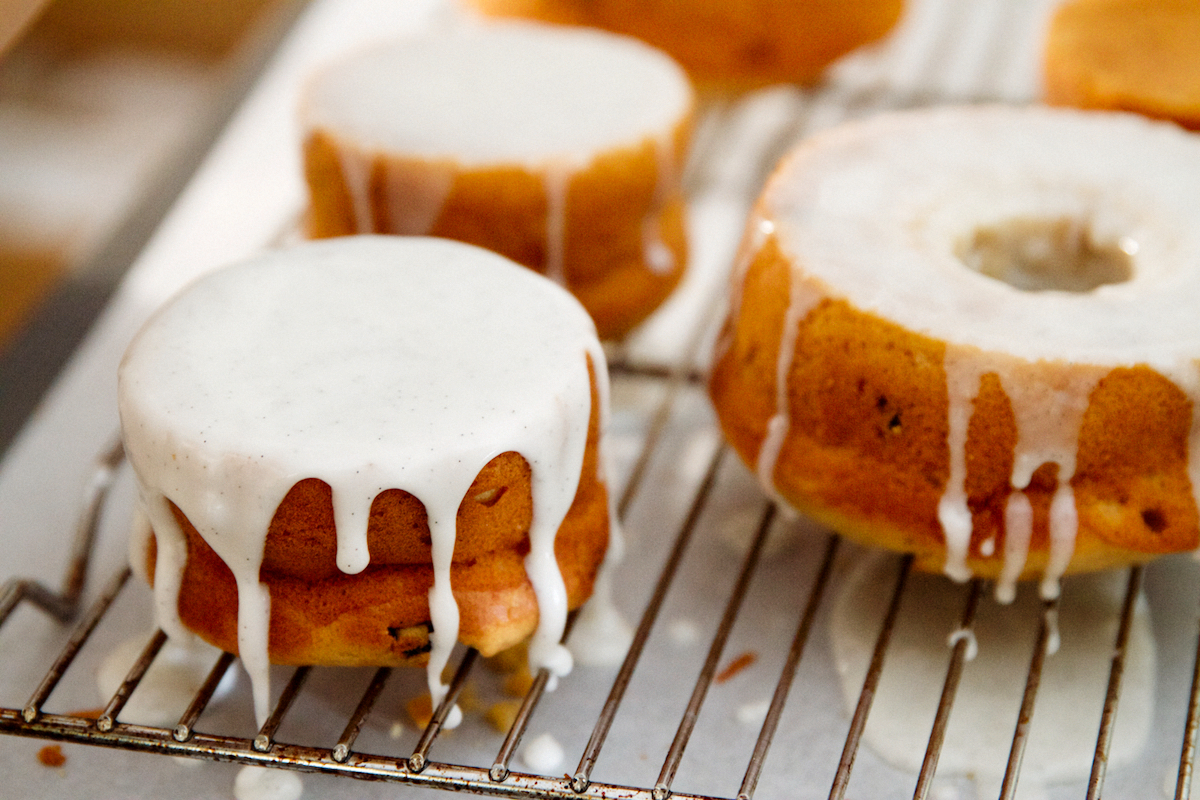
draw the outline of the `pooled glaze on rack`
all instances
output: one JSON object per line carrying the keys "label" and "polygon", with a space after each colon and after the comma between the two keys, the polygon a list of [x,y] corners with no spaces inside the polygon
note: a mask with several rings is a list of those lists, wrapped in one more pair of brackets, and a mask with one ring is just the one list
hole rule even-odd
{"label": "pooled glaze on rack", "polygon": [[575,663],[590,666],[617,666],[624,660],[633,639],[633,628],[616,606],[613,571],[624,557],[625,544],[623,531],[619,522],[614,493],[608,493],[609,540],[604,559],[597,573],[591,597],[578,613],[566,644]]}
{"label": "pooled glaze on rack", "polygon": [[[675,257],[659,236],[657,214],[677,187],[674,130],[692,104],[691,90],[683,71],[663,54],[635,40],[603,32],[530,23],[507,22],[469,25],[411,37],[358,52],[320,73],[308,87],[301,113],[306,130],[326,133],[339,143],[338,159],[357,233],[382,232],[418,235],[430,232],[452,187],[455,170],[522,168],[541,179],[546,201],[545,274],[562,283],[568,194],[572,178],[607,151],[653,143],[657,161],[656,205],[643,224],[644,263],[652,272],[669,273]],[[386,190],[387,220],[376,213],[374,189],[400,181],[421,199],[413,204],[411,191]]]}
{"label": "pooled glaze on rack", "polygon": [[[964,669],[937,763],[937,777],[946,781],[970,775],[979,790],[970,797],[996,797],[1012,743],[1035,637],[1020,621],[1037,620],[1043,604],[1031,585],[1007,606],[983,599],[971,629],[959,628],[964,589],[938,576],[918,574],[908,576],[901,615],[892,633],[888,656],[862,735],[871,750],[897,768],[914,774],[921,770],[952,647],[965,638],[971,663]],[[1021,771],[1021,791],[1038,798],[1045,785],[1087,779],[1095,753],[1097,720],[1101,715],[1127,578],[1121,570],[1070,577],[1046,644],[1047,652]],[[876,552],[859,551],[849,564],[844,581],[836,587],[828,625],[834,661],[845,706],[851,710],[858,700],[876,642],[879,621],[886,613],[890,587],[896,578],[896,560]],[[1153,729],[1158,655],[1149,606],[1141,595],[1134,606],[1123,664],[1119,722],[1107,757],[1109,770],[1146,758],[1145,744]]]}
{"label": "pooled glaze on rack", "polygon": [[303,783],[296,773],[283,770],[252,766],[242,766],[235,777],[233,792],[235,800],[299,800],[303,793]]}
{"label": "pooled glaze on rack", "polygon": [[[185,635],[175,609],[186,554],[183,534],[169,507],[177,506],[234,574],[238,588],[238,651],[252,679],[260,724],[268,714],[268,626],[271,597],[258,578],[268,526],[282,498],[298,480],[316,476],[332,487],[339,570],[353,575],[368,566],[367,526],[372,500],[385,489],[404,488],[424,503],[431,537],[434,578],[429,600],[432,626],[428,681],[436,704],[445,693],[440,676],[458,634],[458,610],[449,581],[458,506],[478,472],[497,454],[515,450],[529,461],[534,508],[525,567],[538,602],[539,622],[529,651],[532,664],[562,675],[571,669],[571,655],[559,644],[567,612],[566,594],[554,553],[554,537],[576,493],[592,409],[588,363],[605,364],[592,324],[574,298],[541,277],[483,249],[444,240],[371,236],[328,240],[268,254],[200,280],[157,313],[132,343],[121,366],[119,400],[124,435],[144,508],[156,535],[155,597],[160,624],[172,636]],[[595,370],[603,423],[608,399],[603,368]]]}
{"label": "pooled glaze on rack", "polygon": [[[1191,216],[1199,203],[1200,143],[1174,128],[1128,116],[1031,109],[975,108],[893,115],[833,132],[799,148],[767,187],[748,232],[736,279],[771,238],[791,264],[788,304],[775,371],[775,408],[759,446],[756,472],[773,493],[776,465],[790,426],[788,376],[792,373],[798,327],[825,300],[837,300],[945,344],[949,473],[937,511],[946,549],[945,572],[960,581],[971,575],[967,562],[973,524],[965,487],[967,430],[984,376],[996,376],[1013,408],[1017,431],[997,596],[1010,600],[1027,561],[1033,516],[1024,491],[1041,464],[1057,465],[1057,481],[1049,513],[1050,542],[1040,591],[1051,598],[1073,555],[1079,522],[1072,487],[1081,423],[1096,385],[1116,367],[1148,366],[1180,388],[1191,401],[1193,421],[1187,447],[1193,499],[1200,488],[1200,376],[1200,319],[1188,298],[1200,297],[1200,230]],[[1080,230],[1091,246],[1125,254],[1130,274],[1087,288],[1040,286],[1034,291],[984,273],[962,252],[981,230],[1062,223]],[[989,539],[979,551],[990,556],[997,544]],[[717,356],[729,347],[728,331]]]}

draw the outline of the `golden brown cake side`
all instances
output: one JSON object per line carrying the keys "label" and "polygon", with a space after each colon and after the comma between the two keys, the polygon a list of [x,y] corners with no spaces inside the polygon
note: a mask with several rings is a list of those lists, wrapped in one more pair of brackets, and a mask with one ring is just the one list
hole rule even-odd
{"label": "golden brown cake side", "polygon": [[[807,279],[822,298],[799,323],[787,384],[790,423],[772,474],[775,490],[791,504],[861,543],[914,553],[918,567],[935,572],[945,567],[947,552],[937,510],[949,479],[948,398],[944,363],[947,344],[853,307],[818,282]],[[1193,409],[1184,392],[1148,366],[1113,368],[1092,391],[1080,431],[1076,471],[1071,481],[1080,522],[1070,571],[1082,571],[1146,560],[1159,554],[1194,549],[1198,543],[1197,512],[1188,475],[1188,435]],[[804,280],[803,265],[792,264],[771,235],[747,258],[748,268],[732,294],[740,300],[730,317],[710,379],[710,392],[726,437],[744,461],[754,469],[776,404],[776,370],[792,280]],[[971,413],[966,445],[966,488],[972,524],[967,566],[977,575],[996,578],[1005,564],[1005,505],[1014,490],[1010,484],[1017,430],[1010,401],[994,374],[985,374]],[[1039,468],[1026,492],[1033,510],[1033,534],[1022,577],[1038,575],[1046,565],[1049,541],[1048,510],[1057,480],[1054,464]]]}
{"label": "golden brown cake side", "polygon": [[1187,128],[1200,130],[1200,4],[1192,0],[1069,0],[1057,8],[1048,29],[1043,59],[1045,99],[1051,104],[1089,109],[1123,110],[1174,121]]}
{"label": "golden brown cake side", "polygon": [[779,82],[813,83],[834,60],[889,33],[900,18],[903,6],[901,0],[819,0],[803,2],[784,0],[694,0],[687,2],[619,2],[615,0],[471,0],[484,13],[596,27],[634,36],[666,51],[679,61],[702,87],[738,90]]}
{"label": "golden brown cake side", "polygon": [[[472,167],[450,162],[430,162],[379,154],[365,156],[366,194],[370,230],[377,233],[422,234],[454,239],[490,249],[544,274],[561,269],[561,280],[591,314],[602,339],[619,338],[641,322],[672,292],[682,277],[688,256],[682,191],[677,180],[662,172],[677,170],[685,158],[691,126],[690,115],[674,127],[667,154],[652,140],[600,154],[585,167],[566,175],[561,243],[552,241],[549,222],[553,175],[521,165]],[[355,148],[329,132],[318,130],[305,141],[305,172],[311,200],[309,233],[317,238],[361,233],[354,192],[346,173],[347,153]],[[437,197],[435,213],[402,205],[416,193]],[[666,248],[662,264],[651,264],[657,245]],[[551,264],[553,248],[560,248],[561,265]]]}
{"label": "golden brown cake side", "polygon": [[[386,490],[372,504],[368,535],[371,563],[363,572],[350,576],[339,570],[330,486],[317,478],[298,481],[280,505],[270,525],[260,578],[269,588],[271,600],[269,651],[272,663],[389,666],[424,663],[429,647],[430,616],[428,595],[433,582],[432,545],[424,507],[411,493]],[[451,584],[460,612],[459,640],[488,656],[526,640],[538,624],[538,603],[524,566],[533,507],[529,463],[517,453],[507,451],[488,462],[459,506]],[[578,608],[588,598],[607,547],[609,527],[607,493],[598,468],[599,403],[593,382],[593,405],[579,486],[554,543],[570,609]],[[178,603],[181,622],[209,643],[237,654],[238,595],[233,573],[176,507],[172,509],[187,538],[187,556]],[[147,558],[148,574],[153,577],[156,554],[152,539]]]}

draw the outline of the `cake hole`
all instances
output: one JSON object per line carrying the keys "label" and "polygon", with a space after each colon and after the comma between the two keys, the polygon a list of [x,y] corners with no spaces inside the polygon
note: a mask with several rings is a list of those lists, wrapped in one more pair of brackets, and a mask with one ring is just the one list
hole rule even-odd
{"label": "cake hole", "polygon": [[983,275],[1006,283],[1020,290],[1033,292],[1052,290],[1082,293],[1091,291],[1103,285],[1129,281],[1134,273],[1132,256],[1137,250],[1136,243],[1126,238],[1113,242],[1097,242],[1088,222],[1067,218],[1054,220],[1013,219],[994,226],[980,227],[956,248],[956,255],[969,268]]}
{"label": "cake hole", "polygon": [[1141,516],[1146,527],[1156,534],[1162,532],[1166,529],[1167,525],[1165,517],[1161,510],[1154,508],[1142,510]]}

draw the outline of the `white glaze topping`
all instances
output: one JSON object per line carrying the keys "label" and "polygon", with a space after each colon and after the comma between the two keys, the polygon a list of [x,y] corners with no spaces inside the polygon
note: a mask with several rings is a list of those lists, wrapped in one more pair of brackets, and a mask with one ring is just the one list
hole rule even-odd
{"label": "white glaze topping", "polygon": [[593,30],[523,23],[491,23],[442,29],[359,51],[320,72],[309,85],[302,108],[304,127],[331,131],[359,145],[364,152],[405,154],[475,166],[502,163],[540,167],[551,162],[584,165],[599,152],[664,136],[687,112],[692,100],[690,87],[681,69],[664,54],[631,38]]}
{"label": "white glaze topping", "polygon": [[[561,282],[568,187],[573,176],[602,153],[652,142],[658,163],[654,209],[642,224],[644,260],[651,271],[670,272],[674,259],[658,232],[658,212],[680,179],[674,163],[674,130],[693,105],[692,91],[684,72],[666,55],[634,39],[600,31],[525,23],[506,22],[462,26],[415,36],[355,53],[318,74],[309,86],[301,108],[305,130],[326,132],[338,142],[341,166],[358,232],[428,233],[436,221],[456,169],[520,166],[542,177],[547,201],[546,273]],[[372,179],[376,157],[402,158],[413,165],[387,193],[390,206],[386,231],[371,216]],[[415,167],[420,161],[432,165],[427,171]]]}
{"label": "white glaze topping", "polygon": [[155,315],[131,344],[119,371],[119,403],[126,446],[158,544],[155,591],[160,624],[173,636],[182,634],[175,607],[185,555],[182,536],[167,503],[176,504],[233,572],[239,589],[239,653],[254,683],[259,721],[267,715],[267,629],[271,598],[258,579],[268,525],[285,493],[300,479],[317,477],[332,486],[339,569],[353,575],[369,564],[366,529],[371,501],[383,490],[396,487],[414,494],[425,505],[432,539],[434,582],[429,599],[434,630],[428,676],[435,703],[445,694],[439,677],[457,637],[458,613],[449,582],[458,505],[482,466],[502,452],[519,451],[532,467],[533,522],[526,568],[539,603],[539,623],[531,647],[531,661],[562,674],[570,669],[570,655],[558,644],[566,616],[566,594],[553,552],[554,538],[578,485],[591,407],[587,356],[593,361],[605,419],[607,392],[603,355],[588,315],[571,296],[539,276],[488,251],[447,240],[366,236],[317,241],[267,255],[199,280]]}
{"label": "white glaze topping", "polygon": [[[1035,108],[975,107],[889,115],[836,129],[798,147],[765,190],[760,213],[774,224],[779,245],[794,266],[778,376],[790,372],[795,326],[821,297],[837,298],[916,332],[946,342],[950,476],[937,512],[947,541],[946,573],[964,579],[971,524],[964,485],[967,426],[983,375],[995,373],[1012,404],[1018,431],[1000,596],[1010,596],[1028,551],[1031,521],[1022,491],[1042,463],[1057,464],[1058,487],[1051,503],[1049,557],[1042,584],[1043,596],[1053,596],[1073,551],[1077,522],[1071,486],[1080,424],[1095,384],[1114,367],[1147,364],[1176,383],[1195,401],[1199,396],[1200,320],[1190,300],[1200,296],[1200,226],[1193,224],[1194,209],[1200,206],[1200,140],[1172,126],[1131,116]],[[1082,291],[1027,290],[976,271],[962,250],[980,230],[1032,223],[1084,229],[1095,245],[1128,255],[1129,277]],[[771,477],[787,410],[785,385],[777,386],[777,413],[768,425],[758,465],[759,476]],[[1191,475],[1199,475],[1200,426],[1193,425],[1189,446]]]}

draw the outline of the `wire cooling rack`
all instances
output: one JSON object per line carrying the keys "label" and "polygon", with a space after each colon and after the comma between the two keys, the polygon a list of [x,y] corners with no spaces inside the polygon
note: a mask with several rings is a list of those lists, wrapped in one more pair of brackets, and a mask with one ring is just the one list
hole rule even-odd
{"label": "wire cooling rack", "polygon": [[[921,614],[909,558],[884,557],[863,677],[843,701],[829,644],[830,617],[861,550],[763,500],[718,435],[703,392],[704,353],[713,331],[720,281],[703,291],[684,346],[666,361],[645,357],[636,345],[611,352],[619,517],[631,540],[619,599],[633,622],[632,642],[622,663],[588,674],[585,693],[572,694],[573,674],[551,695],[544,672],[537,674],[507,729],[460,746],[443,727],[450,708],[469,694],[483,662],[473,650],[459,652],[448,697],[411,741],[380,748],[379,730],[397,715],[388,693],[405,671],[384,669],[332,681],[356,685],[336,713],[321,712],[319,725],[293,724],[330,669],[304,667],[287,671],[268,721],[257,730],[231,730],[212,713],[219,687],[237,663],[230,654],[214,654],[210,670],[173,725],[149,725],[127,716],[126,707],[168,640],[161,631],[151,632],[117,691],[89,713],[58,710],[55,692],[79,667],[80,654],[136,585],[127,567],[99,576],[92,552],[108,506],[122,490],[123,452],[116,444],[98,457],[61,587],[14,579],[0,591],[0,673],[14,652],[4,635],[19,608],[36,606],[65,627],[60,651],[38,674],[23,705],[0,706],[0,733],[213,761],[221,761],[431,788],[516,797],[748,800],[755,796],[960,798],[974,776],[943,777],[938,770],[965,679],[989,653],[974,654],[976,619],[991,602],[988,583],[976,580],[952,589],[954,623],[945,631],[936,702],[912,717],[924,750],[916,770],[890,766],[863,742],[906,615]],[[770,168],[792,143],[824,126],[889,109],[948,102],[1029,102],[1028,68],[1047,2],[914,2],[905,31],[887,51],[844,64],[822,85],[809,90],[779,89],[744,98],[707,100],[686,179],[692,199],[733,198],[732,208],[745,212]],[[1124,572],[1102,650],[1107,681],[1079,716],[1093,718],[1091,768],[1080,776],[1037,784],[1037,797],[1189,797],[1200,721],[1199,591],[1193,565],[1168,559]],[[989,721],[1007,732],[1007,757],[991,767],[996,781],[975,790],[1005,798],[1029,796],[1026,770],[1040,691],[1060,638],[1059,613],[1075,587],[1067,580],[1063,598],[1012,610],[1012,625],[1024,656],[1019,693]],[[1161,650],[1151,731],[1135,764],[1111,764],[1133,632],[1145,596]],[[520,744],[552,720],[579,746],[553,774],[521,767]],[[106,579],[90,604],[83,605],[86,584]],[[1053,734],[1068,720],[1038,718]]]}
{"label": "wire cooling rack", "polygon": [[[732,468],[724,445],[714,444],[664,557],[626,658],[617,670],[579,760],[569,774],[541,775],[513,768],[512,759],[543,696],[547,674],[539,672],[490,762],[467,764],[438,761],[432,752],[448,713],[479,663],[475,651],[466,651],[458,661],[449,694],[410,751],[395,756],[356,750],[355,741],[393,673],[385,668],[374,672],[348,717],[328,721],[328,738],[313,745],[280,740],[276,735],[313,670],[303,667],[292,670],[267,722],[251,735],[225,735],[204,731],[203,714],[222,678],[236,660],[227,653],[215,657],[210,673],[174,726],[156,727],[123,720],[122,710],[167,639],[161,631],[153,632],[123,683],[97,714],[48,713],[44,706],[131,577],[127,567],[112,575],[90,608],[76,609],[92,540],[123,458],[119,445],[100,458],[74,544],[76,555],[60,592],[29,582],[8,583],[0,602],[0,626],[21,602],[32,603],[59,619],[80,616],[65,644],[22,708],[0,708],[0,732],[112,747],[496,795],[527,797],[591,797],[714,798],[722,796],[678,790],[673,784],[706,698],[714,687],[734,629],[763,559],[769,533],[781,518],[773,503],[764,502],[749,526],[750,541],[739,564],[728,565],[736,577],[719,603],[717,622],[656,779],[647,787],[595,781],[593,772],[636,670],[669,670],[670,666],[646,661],[647,643],[717,491],[722,471]],[[770,700],[732,799],[752,798],[823,603],[827,605],[839,550],[848,546],[828,534],[813,552],[787,649],[770,688]],[[845,797],[910,575],[910,560],[898,557],[892,569],[894,585],[877,587],[888,596],[865,679],[844,731],[829,731],[829,736],[845,736],[828,790],[830,798]],[[1136,566],[1127,572],[1086,797],[1100,797],[1117,713],[1128,636],[1145,569]],[[1038,695],[1039,684],[1056,632],[1057,601],[1048,601],[1030,621],[1034,640],[1011,741],[999,797],[1014,797]],[[644,487],[640,483],[671,420],[672,408],[699,389],[686,372],[665,379],[617,364],[614,381],[665,381],[668,385],[652,414],[619,504],[624,515]],[[911,778],[913,798],[929,797],[961,675],[970,667],[970,636],[959,636],[947,649],[944,681],[921,770]],[[1178,721],[1180,750],[1175,796],[1188,798],[1195,753],[1200,686],[1193,679],[1185,716]],[[970,631],[987,586],[977,579],[963,588],[959,630]]]}

